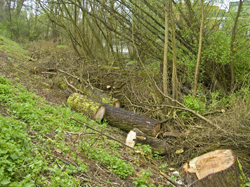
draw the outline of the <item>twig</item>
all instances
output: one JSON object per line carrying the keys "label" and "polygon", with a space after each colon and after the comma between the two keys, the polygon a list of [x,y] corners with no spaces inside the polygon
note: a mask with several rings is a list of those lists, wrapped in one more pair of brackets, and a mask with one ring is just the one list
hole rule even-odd
{"label": "twig", "polygon": [[80,124],[82,124],[82,125],[87,127],[101,134],[102,135],[103,135],[113,140],[118,142],[127,147],[133,150],[134,150],[134,149],[122,142],[121,141],[114,138],[100,131],[95,129],[95,128],[90,127],[90,126],[83,123],[77,120],[72,117],[68,118],[71,119],[75,121]]}
{"label": "twig", "polygon": [[70,76],[78,80],[79,81],[80,79],[80,83],[82,81],[88,86],[89,85],[87,81],[86,81],[82,78],[80,78],[71,74],[60,69],[57,69],[57,70]]}
{"label": "twig", "polygon": [[178,187],[180,187],[178,184],[171,180],[169,176],[168,176],[162,172],[160,170],[160,174],[163,176],[171,183],[175,186]]}
{"label": "twig", "polygon": [[155,85],[155,86],[160,93],[165,97],[169,99],[173,102],[178,104],[179,105],[183,107],[184,108],[180,108],[180,109],[185,110],[195,115],[205,121],[211,125],[215,127],[219,130],[225,133],[228,133],[223,129],[221,129],[218,125],[214,123],[210,120],[201,115],[194,111],[195,110],[190,109],[183,104],[177,100],[174,99],[169,96],[164,94],[160,88],[158,86],[154,79],[151,77],[143,63],[141,59],[137,48],[133,40],[133,44],[135,48],[136,52],[138,58],[140,63],[145,71],[146,71],[146,73],[149,78]]}
{"label": "twig", "polygon": [[161,121],[160,120],[160,124],[161,124],[173,119],[172,117]]}
{"label": "twig", "polygon": [[58,73],[50,72],[40,72],[43,74],[47,74],[56,75]]}
{"label": "twig", "polygon": [[171,183],[175,186],[178,187],[179,187],[181,186],[172,180],[171,179],[170,177],[169,177],[158,169],[158,168],[150,163],[151,162],[146,161],[145,156],[144,158],[145,162],[143,162],[149,165],[149,166],[157,172],[158,172],[163,176]]}
{"label": "twig", "polygon": [[94,89],[90,82],[90,79],[89,72],[87,72],[88,76],[88,85],[90,86],[92,90]]}
{"label": "twig", "polygon": [[80,78],[73,75],[60,69],[57,69],[58,71],[66,74],[72,77],[78,79],[76,80],[80,80]]}
{"label": "twig", "polygon": [[69,87],[70,86],[72,88],[78,93],[84,94],[82,91],[76,88],[68,82],[65,76],[64,77],[65,81]]}

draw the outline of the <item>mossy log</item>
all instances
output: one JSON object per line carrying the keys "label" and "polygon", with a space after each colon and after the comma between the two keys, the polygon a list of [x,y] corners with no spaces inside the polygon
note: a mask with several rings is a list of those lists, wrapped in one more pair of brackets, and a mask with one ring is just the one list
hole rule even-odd
{"label": "mossy log", "polygon": [[[99,109],[100,107],[103,103],[97,101],[89,98],[87,96],[76,93],[74,93],[70,95],[67,101],[68,105],[69,105],[74,109],[79,112],[81,112],[85,114],[86,115],[90,116],[90,118],[95,120],[99,118],[100,119],[102,120],[105,113],[105,108],[101,107],[103,108]],[[96,113],[97,109],[100,112]]]}
{"label": "mossy log", "polygon": [[136,128],[132,130],[128,133],[126,140],[126,145],[131,146],[129,147],[134,147],[136,143],[147,144],[151,146],[153,153],[157,153],[156,152],[161,155],[162,155],[166,154],[169,150],[169,146],[165,141],[152,137],[146,135],[141,131],[138,129]]}
{"label": "mossy log", "polygon": [[217,187],[235,187],[244,186],[245,182],[245,177],[240,164],[235,155],[234,155],[232,150],[228,150],[222,149],[224,150],[218,150],[204,154],[191,160],[182,167],[183,182],[187,184],[191,187],[206,187],[210,186]]}
{"label": "mossy log", "polygon": [[136,128],[140,129],[143,132],[147,135],[155,137],[160,130],[161,126],[160,122],[154,120],[150,118],[125,110],[121,108],[113,107],[109,105],[105,104],[104,104],[98,109],[97,114],[104,108],[105,108],[105,112],[104,119],[105,119],[112,125],[128,132],[133,129]]}
{"label": "mossy log", "polygon": [[92,88],[88,86],[89,87],[83,87],[80,89],[83,93],[85,95],[93,99],[101,102],[104,103],[117,107],[121,108],[121,102],[117,99],[112,97],[107,94],[100,91],[95,88]]}

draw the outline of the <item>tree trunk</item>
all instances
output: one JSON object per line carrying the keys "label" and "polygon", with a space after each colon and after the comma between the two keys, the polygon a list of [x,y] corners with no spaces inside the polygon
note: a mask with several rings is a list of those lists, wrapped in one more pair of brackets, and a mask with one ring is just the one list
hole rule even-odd
{"label": "tree trunk", "polygon": [[165,39],[164,50],[164,54],[163,71],[163,92],[165,95],[169,95],[168,84],[168,61],[167,63],[168,59],[168,45],[169,41],[168,36],[169,29],[168,27],[169,23],[168,16],[168,0],[165,0]]}
{"label": "tree trunk", "polygon": [[177,64],[176,43],[176,36],[175,38],[176,30],[176,25],[175,21],[173,8],[172,5],[172,1],[170,1],[170,6],[169,4],[170,9],[170,13],[169,13],[171,18],[172,30],[172,43],[173,59],[172,76],[172,98],[176,100],[178,100],[178,87],[177,70]]}
{"label": "tree trunk", "polygon": [[235,187],[244,186],[245,182],[245,177],[239,162],[234,154],[232,150],[215,150],[217,151],[210,152],[195,158],[187,163],[182,167],[183,173],[183,177],[184,183],[187,183],[189,187],[206,187],[210,186],[215,187]]}
{"label": "tree trunk", "polygon": [[231,90],[233,90],[234,86],[234,78],[235,80],[234,76],[235,77],[234,73],[235,75],[234,70],[234,61],[233,59],[234,43],[236,35],[236,32],[237,24],[240,14],[243,2],[244,1],[240,0],[238,9],[237,16],[236,16],[232,32],[231,44],[230,49],[230,56],[231,60],[230,64],[231,78]]}
{"label": "tree trunk", "polygon": [[153,153],[157,153],[161,155],[163,155],[167,153],[169,149],[169,146],[165,141],[154,138],[146,135],[138,129],[136,128],[132,130],[128,133],[126,140],[126,145],[131,146],[129,147],[134,147],[134,146],[136,143],[147,144],[151,146]]}
{"label": "tree trunk", "polygon": [[[68,98],[67,102],[72,108],[79,112],[81,112],[88,116],[92,119],[97,120],[95,119],[100,119],[102,120],[105,113],[105,108],[100,108],[100,107],[103,103],[96,101],[87,97],[87,96],[76,93],[74,93]],[[98,109],[98,114],[97,112]]]}
{"label": "tree trunk", "polygon": [[17,17],[20,15],[22,7],[23,7],[24,0],[19,0],[17,1],[16,14]]}
{"label": "tree trunk", "polygon": [[104,119],[106,119],[110,124],[127,132],[135,128],[139,129],[147,135],[155,137],[160,130],[161,129],[161,125],[159,122],[147,117],[140,115],[134,113],[120,108],[109,106],[111,105],[104,104],[99,108],[95,115],[98,115],[100,108],[101,112],[105,106],[105,114]]}
{"label": "tree trunk", "polygon": [[198,82],[199,68],[201,56],[202,42],[202,36],[203,30],[204,18],[205,14],[204,16],[204,5],[203,0],[201,0],[201,12],[202,16],[200,28],[199,46],[197,58],[196,70],[195,71],[194,83],[193,96],[195,97],[197,92],[198,84]]}

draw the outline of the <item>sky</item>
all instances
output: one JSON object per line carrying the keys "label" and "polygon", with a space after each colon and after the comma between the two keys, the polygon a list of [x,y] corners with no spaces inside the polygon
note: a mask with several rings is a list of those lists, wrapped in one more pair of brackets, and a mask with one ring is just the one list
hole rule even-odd
{"label": "sky", "polygon": [[224,9],[229,10],[229,6],[230,2],[236,2],[240,0],[215,0],[215,2],[217,2],[216,1],[220,3],[215,3],[215,6],[216,5],[220,6],[221,9]]}

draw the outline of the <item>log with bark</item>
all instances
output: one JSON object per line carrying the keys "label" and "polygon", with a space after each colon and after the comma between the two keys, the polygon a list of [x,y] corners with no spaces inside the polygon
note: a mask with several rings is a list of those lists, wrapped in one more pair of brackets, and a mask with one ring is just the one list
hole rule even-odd
{"label": "log with bark", "polygon": [[[76,88],[76,87],[69,83],[65,76],[64,75],[64,79],[68,86],[75,90],[75,92],[80,93],[87,96],[88,97],[97,101],[111,105],[117,107],[121,107],[121,102],[117,99],[110,96],[98,89],[93,87],[85,81],[88,85],[80,88],[81,89]],[[59,70],[63,72],[65,71]],[[54,82],[56,80],[55,78]]]}
{"label": "log with bark", "polygon": [[157,153],[161,155],[162,155],[166,154],[169,150],[169,146],[165,141],[152,137],[145,135],[143,132],[136,128],[135,128],[129,132],[126,139],[126,145],[131,146],[129,147],[134,147],[136,143],[147,144],[151,146],[152,150],[153,153]]}
{"label": "log with bark", "polygon": [[222,149],[207,153],[193,159],[184,165],[182,168],[183,181],[190,187],[206,187],[210,186],[215,187],[235,187],[244,186],[245,182],[245,177],[239,162],[235,155],[234,155],[232,150]]}
{"label": "log with bark", "polygon": [[97,89],[93,87],[87,86],[85,87],[80,88],[80,89],[84,95],[85,95],[93,99],[101,102],[104,103],[117,107],[121,108],[121,103],[118,99],[114,98],[113,97],[108,95],[109,94],[104,93]]}
{"label": "log with bark", "polygon": [[125,110],[121,108],[113,107],[109,105],[105,104],[104,104],[97,110],[96,114],[98,114],[103,112],[105,107],[105,112],[104,119],[106,119],[109,123],[110,124],[123,130],[127,132],[135,128],[139,129],[147,135],[155,137],[157,135],[161,128],[161,123],[150,118]]}
{"label": "log with bark", "polygon": [[95,120],[98,119],[102,120],[105,119],[109,122],[109,124],[119,128],[128,132],[133,129],[136,128],[140,129],[143,132],[147,135],[155,137],[157,135],[161,128],[161,123],[150,118],[140,115],[134,113],[120,108],[111,106],[87,97],[87,96],[76,93],[72,93],[69,97],[67,101],[68,104],[74,109],[85,114],[90,116],[90,118]]}
{"label": "log with bark", "polygon": [[[104,107],[100,108],[100,105],[101,107],[103,103],[97,101],[93,99],[88,98],[87,96],[76,93],[74,93],[70,95],[67,101],[68,105],[69,105],[74,109],[79,112],[81,112],[85,114],[86,115],[90,116],[90,118],[95,120],[98,119],[102,120],[104,116],[105,112],[105,108]],[[98,110],[98,113],[95,112]]]}

